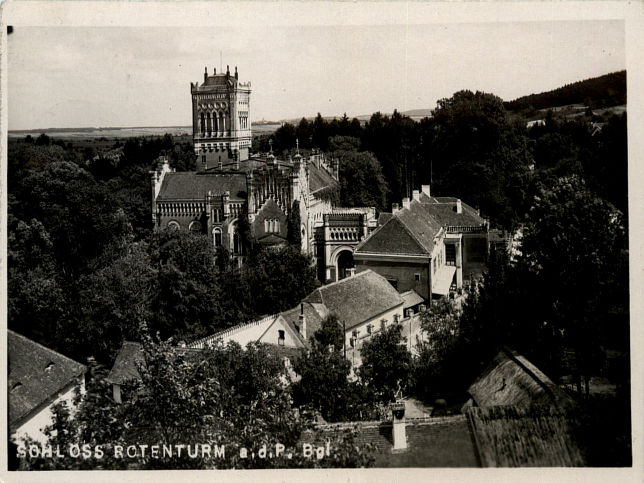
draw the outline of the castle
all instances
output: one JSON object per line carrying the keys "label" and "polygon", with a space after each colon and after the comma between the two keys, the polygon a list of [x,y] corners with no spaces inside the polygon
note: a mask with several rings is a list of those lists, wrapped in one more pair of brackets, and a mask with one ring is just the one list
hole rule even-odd
{"label": "castle", "polygon": [[336,208],[334,201],[339,198],[339,164],[318,151],[304,157],[298,153],[287,159],[279,159],[271,153],[251,155],[250,100],[251,84],[240,82],[237,70],[231,75],[228,66],[225,73],[208,75],[206,67],[203,83],[191,83],[194,154],[197,158],[197,170],[193,172],[173,172],[166,157],[160,159],[156,170],[152,172],[152,216],[155,229],[171,227],[207,234],[216,248],[224,247],[236,263],[242,264],[245,254],[240,232],[239,220],[247,217],[253,239],[262,246],[278,246],[286,243],[289,220],[300,219],[301,249],[316,258],[319,279],[324,282],[342,279],[354,268],[353,253],[355,246],[377,227],[375,208]]}

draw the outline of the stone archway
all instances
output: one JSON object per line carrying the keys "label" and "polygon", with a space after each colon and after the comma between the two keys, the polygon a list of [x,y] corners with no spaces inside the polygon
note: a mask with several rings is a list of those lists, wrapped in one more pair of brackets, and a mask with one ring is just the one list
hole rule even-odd
{"label": "stone archway", "polygon": [[337,254],[336,261],[336,279],[339,280],[343,279],[350,275],[349,269],[355,269],[355,265],[353,255],[353,251],[350,249],[343,249]]}

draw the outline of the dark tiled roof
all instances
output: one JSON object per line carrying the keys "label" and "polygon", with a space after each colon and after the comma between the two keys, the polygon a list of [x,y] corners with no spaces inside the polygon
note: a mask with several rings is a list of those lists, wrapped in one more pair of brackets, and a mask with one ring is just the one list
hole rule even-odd
{"label": "dark tiled roof", "polygon": [[551,407],[539,407],[523,408],[504,406],[495,406],[487,408],[470,407],[467,412],[481,462],[483,467],[557,467],[584,466],[584,462],[572,432],[569,419],[565,411]]}
{"label": "dark tiled roof", "polygon": [[207,77],[205,82],[198,87],[208,86],[209,87],[221,86],[226,87],[232,86],[237,83],[237,79],[232,75],[227,76],[226,74],[214,74],[216,75],[211,75]]}
{"label": "dark tiled roof", "polygon": [[426,208],[428,214],[438,221],[443,226],[473,226],[477,227],[486,223],[485,219],[481,217],[475,209],[466,203],[461,201],[462,213],[456,213],[457,198],[453,197],[429,197],[423,193],[420,194],[420,204]]}
{"label": "dark tiled roof", "polygon": [[267,246],[273,246],[282,245],[286,243],[287,241],[286,239],[271,233],[271,234],[265,236],[256,240],[261,244]]}
{"label": "dark tiled roof", "polygon": [[212,190],[213,195],[222,195],[225,191],[229,191],[231,200],[242,200],[241,195],[246,193],[247,188],[245,174],[221,173],[207,172],[203,173],[187,172],[178,172],[176,173],[167,173],[164,178],[159,194],[158,200],[205,200],[207,193]]}
{"label": "dark tiled roof", "polygon": [[138,380],[140,376],[138,371],[137,364],[142,363],[144,359],[141,343],[125,341],[117,356],[107,380],[114,384],[123,384],[133,379]]}
{"label": "dark tiled roof", "polygon": [[73,382],[86,371],[86,366],[8,329],[7,334],[8,366],[8,393],[9,419],[12,430],[35,410],[55,396]]}
{"label": "dark tiled roof", "polygon": [[325,169],[316,167],[314,163],[309,163],[309,189],[311,193],[321,192],[322,191],[339,189],[339,184]]}
{"label": "dark tiled roof", "polygon": [[477,380],[467,389],[477,406],[483,407],[498,406],[506,406],[529,407],[533,405],[547,405],[569,407],[574,404],[573,400],[541,371],[522,356],[509,349],[504,349],[499,352]]}
{"label": "dark tiled roof", "polygon": [[398,306],[402,306],[404,300],[401,296],[384,277],[370,270],[367,270],[356,275],[331,284],[320,287],[313,292],[306,298],[305,302],[324,304],[330,312],[335,314],[341,321],[345,320],[345,326],[347,330]]}
{"label": "dark tiled roof", "polygon": [[423,205],[417,202],[412,202],[409,208],[398,211],[395,216],[402,221],[405,226],[414,236],[428,253],[431,253],[434,247],[434,241],[442,226],[436,219],[428,215],[427,211],[423,208]]}
{"label": "dark tiled roof", "polygon": [[367,238],[356,247],[355,253],[390,253],[428,256],[429,254],[419,242],[398,218],[394,216],[376,230]]}
{"label": "dark tiled roof", "polygon": [[479,467],[473,440],[466,417],[462,415],[448,417],[408,420],[405,428],[408,448],[403,452],[392,453],[393,444],[391,423],[370,422],[333,425],[319,425],[314,430],[305,432],[302,438],[303,442],[323,443],[329,434],[340,434],[348,429],[356,428],[355,444],[372,444],[375,467]]}

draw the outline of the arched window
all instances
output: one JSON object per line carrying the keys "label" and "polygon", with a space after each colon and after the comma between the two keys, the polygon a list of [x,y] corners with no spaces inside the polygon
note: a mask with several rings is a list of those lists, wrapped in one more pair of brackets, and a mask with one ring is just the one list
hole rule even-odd
{"label": "arched window", "polygon": [[221,229],[217,228],[216,227],[213,231],[214,235],[214,243],[215,247],[217,247],[222,246],[222,233]]}
{"label": "arched window", "polygon": [[197,233],[201,232],[201,223],[198,221],[194,221],[190,223],[189,228],[190,232]]}
{"label": "arched window", "polygon": [[241,247],[239,235],[236,230],[233,235],[233,253],[236,254],[240,254],[241,252]]}
{"label": "arched window", "polygon": [[202,135],[206,133],[205,132],[206,127],[205,122],[204,113],[201,113],[200,116],[201,129],[201,133]]}
{"label": "arched window", "polygon": [[178,222],[174,221],[170,221],[167,225],[168,229],[172,230],[176,230],[180,229],[180,226]]}

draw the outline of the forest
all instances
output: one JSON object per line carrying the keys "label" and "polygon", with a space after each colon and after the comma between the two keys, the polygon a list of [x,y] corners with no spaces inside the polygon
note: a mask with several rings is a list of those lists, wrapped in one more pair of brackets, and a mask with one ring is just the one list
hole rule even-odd
{"label": "forest", "polygon": [[[447,303],[434,304],[422,322],[430,340],[415,357],[406,351],[400,331],[392,330],[374,338],[363,354],[365,362],[357,382],[349,377],[349,369],[339,350],[326,350],[338,341],[338,324],[330,320],[295,367],[302,377],[289,396],[296,407],[321,413],[329,422],[362,419],[393,398],[396,381],[402,379],[407,392],[429,402],[439,397],[460,402],[467,387],[499,348],[506,344],[522,353],[555,380],[570,379],[598,431],[586,450],[589,462],[612,465],[629,464],[630,414],[628,244],[628,175],[626,115],[607,117],[596,131],[591,114],[570,120],[548,111],[544,124],[527,128],[525,121],[509,115],[501,99],[490,93],[462,91],[438,101],[432,117],[417,122],[395,111],[391,116],[375,112],[366,123],[344,117],[330,121],[320,117],[282,126],[273,134],[254,137],[254,151],[273,151],[282,156],[294,155],[297,140],[301,151],[319,149],[340,160],[340,203],[345,206],[374,206],[382,213],[423,184],[430,184],[434,196],[454,196],[481,210],[493,226],[521,236],[520,250],[512,256],[491,252],[485,278],[470,285],[467,302],[459,314]],[[293,307],[317,285],[312,260],[300,253],[296,237],[278,251],[263,251],[245,236],[249,258],[243,268],[231,267],[226,253],[217,252],[203,235],[152,230],[149,172],[163,153],[177,170],[195,169],[191,144],[169,137],[131,139],[113,144],[117,157],[42,136],[10,143],[8,161],[8,327],[84,363],[89,356],[102,367],[110,367],[123,340],[147,341],[151,361],[165,355],[165,366],[150,369],[180,378],[168,356],[173,346],[257,317]],[[591,384],[598,375],[613,382],[617,392],[609,397],[592,397]],[[112,411],[135,411],[122,417],[149,417],[154,413],[150,399]],[[226,359],[235,348],[218,348],[211,357]],[[260,349],[248,364],[269,365]],[[187,389],[200,382],[183,380],[167,382]],[[270,406],[287,412],[285,399],[276,398]],[[601,451],[600,439],[612,441],[614,452]],[[276,373],[257,380],[257,384],[275,384]],[[359,455],[344,464],[366,464]],[[60,424],[77,424],[61,413]],[[183,414],[179,400],[168,401]],[[87,406],[87,417],[101,408]],[[197,397],[224,397],[204,392]]]}

